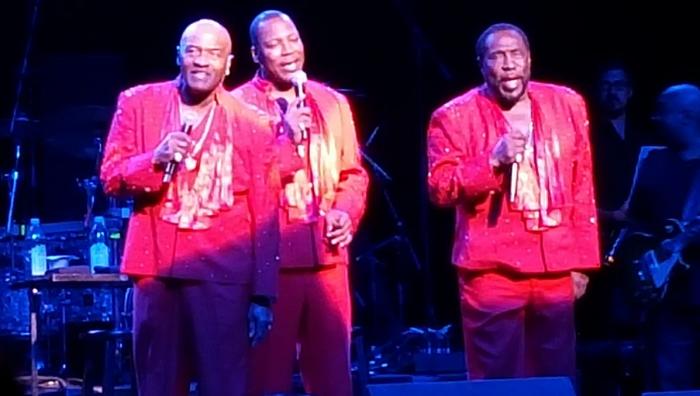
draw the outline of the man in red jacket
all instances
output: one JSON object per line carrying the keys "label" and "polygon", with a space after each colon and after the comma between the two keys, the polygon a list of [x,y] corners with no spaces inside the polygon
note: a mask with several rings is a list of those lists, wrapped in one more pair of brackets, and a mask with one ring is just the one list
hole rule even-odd
{"label": "man in red jacket", "polygon": [[437,205],[456,207],[456,230],[452,260],[458,268],[464,337],[469,373],[472,378],[484,378],[563,375],[573,377],[575,373],[575,339],[573,309],[574,298],[584,292],[586,277],[577,271],[599,267],[599,254],[586,105],[580,95],[568,88],[530,81],[531,60],[528,39],[522,30],[510,24],[497,24],[488,28],[479,38],[476,47],[478,60],[485,83],[452,100],[434,112],[428,129],[429,187],[431,198]]}
{"label": "man in red jacket", "polygon": [[[230,96],[221,85],[231,65],[231,40],[227,31],[213,20],[200,20],[187,27],[182,36],[178,50],[179,75],[175,80],[138,86],[121,93],[109,134],[101,171],[101,179],[107,193],[132,196],[135,200],[135,212],[129,223],[122,270],[134,278],[134,356],[139,394],[143,396],[158,395],[188,395],[190,379],[197,378],[199,395],[243,395],[247,376],[249,345],[259,343],[271,325],[271,303],[276,291],[279,239],[276,198],[268,184],[272,172],[273,146],[265,123],[253,112]],[[176,164],[172,181],[166,182],[164,175],[171,164]]]}
{"label": "man in red jacket", "polygon": [[298,342],[300,368],[306,391],[314,395],[352,396],[350,367],[351,305],[348,278],[348,246],[364,212],[368,177],[361,164],[352,113],[346,97],[324,85],[310,80],[304,84],[305,101],[299,98],[292,83],[295,78],[303,83],[304,49],[300,35],[291,19],[280,11],[265,11],[254,18],[250,30],[253,60],[260,66],[258,72],[251,81],[234,90],[232,94],[268,117],[270,124],[270,134],[277,137],[280,201],[279,217],[281,229],[279,298],[274,310],[276,323],[269,336],[253,353],[252,378],[248,394],[255,395],[290,392]]}

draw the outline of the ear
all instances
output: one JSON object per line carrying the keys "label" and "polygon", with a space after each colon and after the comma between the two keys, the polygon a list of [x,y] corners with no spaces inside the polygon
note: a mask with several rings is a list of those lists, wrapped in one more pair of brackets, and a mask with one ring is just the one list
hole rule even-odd
{"label": "ear", "polygon": [[259,64],[260,64],[260,60],[258,54],[257,49],[255,46],[251,46],[250,50],[251,52],[251,56],[254,63]]}
{"label": "ear", "polygon": [[181,66],[182,64],[182,60],[180,48],[179,46],[176,46],[176,64],[177,66]]}
{"label": "ear", "polygon": [[233,58],[234,60],[234,55],[232,54],[230,54],[227,58],[225,69],[225,76],[227,76],[230,74],[232,66]]}
{"label": "ear", "polygon": [[482,58],[478,56],[477,55],[476,61],[477,59],[477,65],[479,72],[482,76],[484,76],[486,75],[484,63]]}

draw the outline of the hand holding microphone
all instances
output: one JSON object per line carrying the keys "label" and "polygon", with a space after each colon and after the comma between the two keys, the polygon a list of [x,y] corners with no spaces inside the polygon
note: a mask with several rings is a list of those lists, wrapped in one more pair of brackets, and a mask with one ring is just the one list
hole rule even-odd
{"label": "hand holding microphone", "polygon": [[191,147],[191,140],[189,133],[192,127],[187,125],[184,132],[169,132],[154,150],[153,159],[153,163],[164,165],[165,169],[163,177],[163,183],[168,183],[171,181],[178,163],[182,160]]}
{"label": "hand holding microphone", "polygon": [[511,129],[508,133],[504,134],[499,140],[492,151],[491,156],[491,163],[497,166],[502,166],[511,164],[510,173],[510,183],[509,198],[510,202],[514,202],[516,197],[517,187],[517,183],[519,168],[519,164],[522,160],[523,155],[527,142],[527,136],[520,131]]}
{"label": "hand holding microphone", "polygon": [[310,108],[301,104],[303,100],[296,98],[291,102],[284,115],[284,120],[293,133],[293,140],[295,144],[300,144],[308,138],[308,130],[311,124],[312,117]]}
{"label": "hand holding microphone", "polygon": [[307,81],[307,77],[305,72],[299,70],[290,76],[290,82],[294,87],[296,98],[292,101],[288,107],[284,117],[286,122],[292,130],[294,135],[294,141],[297,145],[308,139],[308,131],[311,125],[312,120],[311,109],[307,106],[306,97],[305,85]]}
{"label": "hand holding microphone", "polygon": [[500,138],[492,150],[491,157],[492,162],[501,165],[506,165],[521,161],[527,142],[527,136],[518,130],[511,130]]}

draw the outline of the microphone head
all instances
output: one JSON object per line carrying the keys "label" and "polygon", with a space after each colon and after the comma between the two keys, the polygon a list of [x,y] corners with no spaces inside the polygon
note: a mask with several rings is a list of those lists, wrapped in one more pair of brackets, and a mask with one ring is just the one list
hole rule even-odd
{"label": "microphone head", "polygon": [[307,82],[307,77],[306,73],[302,70],[299,70],[291,74],[290,81],[291,83],[296,86],[301,86]]}

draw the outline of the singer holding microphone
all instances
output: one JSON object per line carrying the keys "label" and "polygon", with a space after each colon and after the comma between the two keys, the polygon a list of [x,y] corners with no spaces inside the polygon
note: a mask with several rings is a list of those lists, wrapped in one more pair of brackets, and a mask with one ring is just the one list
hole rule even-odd
{"label": "singer holding microphone", "polygon": [[297,356],[306,391],[317,396],[352,396],[350,357],[351,329],[351,303],[348,278],[348,246],[364,212],[368,177],[361,163],[352,112],[346,98],[329,87],[307,79],[303,71],[305,54],[302,40],[291,18],[280,11],[264,11],[253,19],[250,28],[253,61],[260,67],[253,79],[231,93],[239,99],[267,115],[270,121],[270,134],[277,139],[278,190],[280,194],[279,216],[281,231],[279,297],[274,309],[275,325],[268,337],[253,353],[249,395],[286,394],[292,392],[292,379]]}
{"label": "singer holding microphone", "polygon": [[133,321],[134,361],[139,396],[188,395],[190,381],[197,379],[198,394],[204,396],[243,395],[246,387],[249,349],[261,341],[272,325],[271,305],[276,293],[278,265],[279,231],[277,216],[277,197],[269,183],[273,174],[274,148],[266,122],[223,89],[222,83],[231,66],[231,39],[225,28],[213,20],[200,20],[188,26],[183,33],[176,53],[180,72],[176,80],[142,85],[126,90],[120,95],[107,142],[101,169],[101,179],[108,194],[134,197],[135,211],[129,222],[121,271],[134,279]]}
{"label": "singer holding microphone", "polygon": [[428,129],[429,193],[434,204],[457,209],[452,261],[457,267],[468,375],[473,379],[536,376],[575,376],[575,335],[573,311],[575,298],[583,294],[587,277],[580,272],[599,267],[599,252],[586,104],[580,95],[566,87],[530,81],[531,58],[528,38],[520,28],[509,24],[496,24],[483,31],[476,44],[476,53],[484,83],[443,105],[433,113]]}

